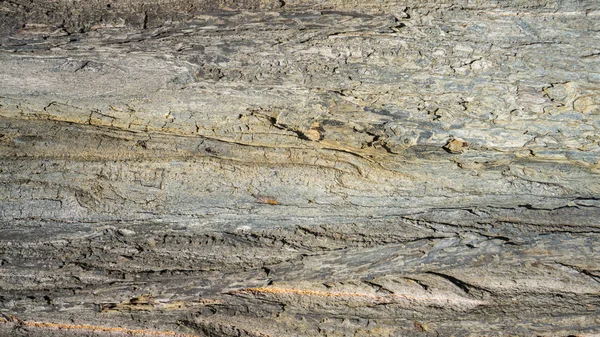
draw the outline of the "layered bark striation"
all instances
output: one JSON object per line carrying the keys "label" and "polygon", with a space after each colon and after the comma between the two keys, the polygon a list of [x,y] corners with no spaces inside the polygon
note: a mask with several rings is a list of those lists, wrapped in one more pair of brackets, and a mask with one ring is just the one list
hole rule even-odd
{"label": "layered bark striation", "polygon": [[0,288],[1,334],[31,336],[116,335],[195,336],[372,336],[591,335],[599,332],[600,252],[600,159],[600,5],[595,1],[461,1],[275,1],[10,1],[0,1]]}

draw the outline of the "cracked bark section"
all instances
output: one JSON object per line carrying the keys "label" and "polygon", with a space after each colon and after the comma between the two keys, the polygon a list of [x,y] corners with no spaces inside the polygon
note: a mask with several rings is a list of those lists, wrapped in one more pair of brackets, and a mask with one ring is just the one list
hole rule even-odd
{"label": "cracked bark section", "polygon": [[452,1],[281,1],[69,1],[13,0],[0,3],[0,334],[15,336],[386,336],[590,336],[600,334],[600,250],[599,118],[600,114],[600,8],[596,1]]}

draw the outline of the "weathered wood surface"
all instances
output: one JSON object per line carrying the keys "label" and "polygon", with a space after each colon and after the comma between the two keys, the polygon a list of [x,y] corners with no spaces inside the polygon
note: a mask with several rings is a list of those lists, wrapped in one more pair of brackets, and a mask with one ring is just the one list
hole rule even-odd
{"label": "weathered wood surface", "polygon": [[600,333],[600,133],[600,4],[596,1],[335,1],[288,0],[284,1],[128,1],[0,0],[0,277],[0,334],[22,336],[122,335],[253,336],[371,336],[592,335]]}

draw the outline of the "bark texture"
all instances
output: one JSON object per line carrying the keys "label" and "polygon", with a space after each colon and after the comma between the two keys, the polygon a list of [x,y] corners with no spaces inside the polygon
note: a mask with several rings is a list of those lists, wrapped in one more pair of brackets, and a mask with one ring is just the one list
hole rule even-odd
{"label": "bark texture", "polygon": [[155,1],[121,0],[4,0],[0,2],[0,312],[0,333],[9,336],[384,336],[589,336],[600,333],[600,6],[597,0],[508,1],[179,0]]}

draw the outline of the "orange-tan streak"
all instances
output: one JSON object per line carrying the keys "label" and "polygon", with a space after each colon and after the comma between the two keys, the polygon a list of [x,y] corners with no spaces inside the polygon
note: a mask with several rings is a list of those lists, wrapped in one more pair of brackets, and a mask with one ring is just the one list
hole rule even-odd
{"label": "orange-tan streak", "polygon": [[[41,328],[75,330],[81,330],[99,332],[114,332],[132,335],[144,335],[163,336],[186,337],[199,337],[196,335],[185,334],[173,331],[159,331],[140,329],[130,329],[118,327],[112,327],[89,325],[74,325],[58,323],[54,323],[30,321],[23,321],[22,325],[29,327]],[[7,323],[10,321],[0,317],[0,323]]]}
{"label": "orange-tan streak", "polygon": [[305,296],[328,297],[332,297],[341,298],[348,297],[372,299],[378,301],[389,301],[394,298],[416,301],[430,301],[456,302],[481,303],[475,300],[441,297],[418,297],[402,294],[377,295],[361,293],[341,292],[326,292],[322,291],[288,288],[272,288],[258,287],[256,288],[246,288],[235,291],[232,293],[239,293],[268,294],[288,294]]}

